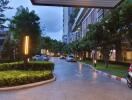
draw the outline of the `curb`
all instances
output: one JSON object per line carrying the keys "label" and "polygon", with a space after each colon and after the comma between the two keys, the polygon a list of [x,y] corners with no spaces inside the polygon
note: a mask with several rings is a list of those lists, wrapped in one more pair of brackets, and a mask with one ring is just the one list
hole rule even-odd
{"label": "curb", "polygon": [[39,86],[45,84],[52,82],[56,80],[56,76],[54,74],[54,77],[52,79],[44,81],[34,83],[23,85],[11,87],[8,87],[0,88],[0,91],[3,91],[16,90],[28,88]]}
{"label": "curb", "polygon": [[119,81],[122,83],[127,84],[127,80],[124,78],[119,77],[114,75],[109,74],[105,72],[95,69],[92,65],[80,62],[79,63],[85,64],[83,65],[88,65],[93,71],[104,76],[114,80]]}

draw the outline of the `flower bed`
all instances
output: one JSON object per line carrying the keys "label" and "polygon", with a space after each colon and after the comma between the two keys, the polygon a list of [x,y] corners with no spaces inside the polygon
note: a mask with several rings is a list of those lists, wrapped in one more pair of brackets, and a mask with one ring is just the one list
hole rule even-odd
{"label": "flower bed", "polygon": [[22,62],[17,63],[19,62],[15,63],[8,63],[0,64],[0,87],[4,87],[15,86],[26,84],[42,81],[47,80],[53,78],[53,73],[52,73],[54,69],[54,64],[50,62],[31,62],[27,64],[25,64]]}

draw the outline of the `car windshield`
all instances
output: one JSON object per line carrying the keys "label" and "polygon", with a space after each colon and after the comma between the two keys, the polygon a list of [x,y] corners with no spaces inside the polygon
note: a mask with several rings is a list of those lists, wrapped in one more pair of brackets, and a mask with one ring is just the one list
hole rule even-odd
{"label": "car windshield", "polygon": [[72,56],[68,56],[72,58],[74,57]]}

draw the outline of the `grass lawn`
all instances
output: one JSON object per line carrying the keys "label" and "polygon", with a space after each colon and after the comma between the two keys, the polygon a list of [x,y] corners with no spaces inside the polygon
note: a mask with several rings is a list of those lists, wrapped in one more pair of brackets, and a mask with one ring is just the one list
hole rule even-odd
{"label": "grass lawn", "polygon": [[[97,62],[96,69],[99,70],[106,72],[110,74],[111,74],[121,77],[126,77],[128,68],[130,66],[117,65],[113,64],[109,64],[109,66],[110,67],[106,68],[104,63],[100,62]],[[90,64],[92,64],[92,61],[82,61],[82,62]]]}

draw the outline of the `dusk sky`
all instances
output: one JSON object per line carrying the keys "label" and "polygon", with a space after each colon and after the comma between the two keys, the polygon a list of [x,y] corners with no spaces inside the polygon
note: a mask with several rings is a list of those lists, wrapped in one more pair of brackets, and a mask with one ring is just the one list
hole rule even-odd
{"label": "dusk sky", "polygon": [[7,10],[5,13],[6,17],[8,18],[12,18],[12,16],[14,16],[16,12],[16,8],[22,5],[22,6],[27,7],[28,7],[30,11],[33,10],[35,10],[36,14],[40,17],[40,24],[41,28],[45,27],[45,30],[42,32],[46,34],[46,36],[50,36],[53,39],[62,40],[63,28],[63,8],[61,7],[55,7],[41,6],[37,6],[31,5],[33,4],[29,1],[31,0],[10,0],[10,3],[7,5],[12,7],[15,8],[11,10]]}

